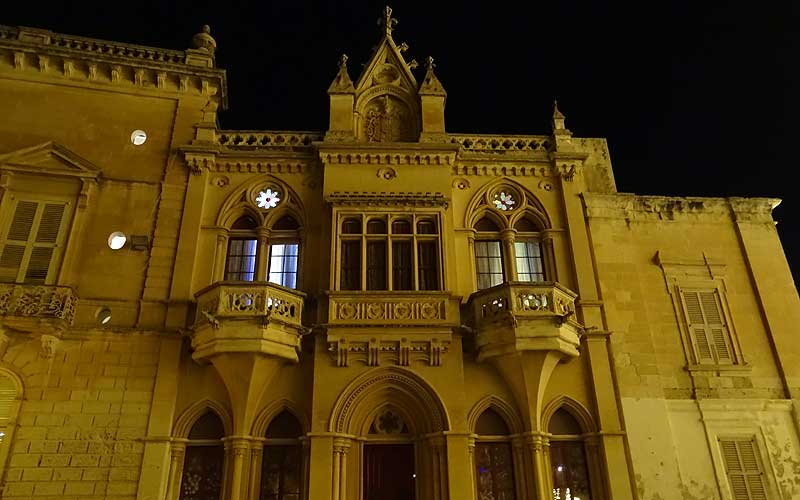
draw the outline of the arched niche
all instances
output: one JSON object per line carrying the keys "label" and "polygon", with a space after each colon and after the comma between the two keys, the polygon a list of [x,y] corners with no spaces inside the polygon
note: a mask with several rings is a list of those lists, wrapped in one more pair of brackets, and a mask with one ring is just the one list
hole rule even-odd
{"label": "arched niche", "polygon": [[495,415],[501,418],[508,429],[508,434],[521,434],[524,430],[521,419],[511,404],[495,395],[490,395],[483,398],[473,406],[468,415],[468,422],[469,428],[472,433],[477,433],[478,422],[488,409],[493,411]]}
{"label": "arched niche", "polygon": [[254,421],[252,429],[252,435],[263,437],[267,434],[267,430],[270,424],[283,412],[287,412],[295,418],[300,426],[303,435],[307,434],[310,430],[310,424],[304,413],[291,401],[287,399],[280,399],[269,404],[260,412]]}
{"label": "arched niche", "polygon": [[424,434],[446,431],[450,429],[449,418],[441,400],[427,382],[412,372],[395,367],[389,367],[370,371],[357,378],[343,391],[332,412],[329,427],[329,431],[333,432],[362,435],[371,423],[370,418],[374,418],[376,408],[381,407],[388,403],[401,410],[407,417],[406,424],[413,428],[415,433]]}
{"label": "arched niche", "polygon": [[[216,226],[228,228],[240,217],[245,214],[250,214],[258,220],[260,226],[268,227],[284,215],[289,214],[302,226],[306,219],[304,206],[301,199],[291,187],[281,180],[269,175],[262,175],[248,180],[234,188],[219,208],[216,219]],[[276,192],[279,200],[275,206],[267,209],[260,208],[257,201],[260,192],[267,189]]]}
{"label": "arched niche", "polygon": [[572,417],[579,427],[582,434],[593,433],[597,432],[597,428],[590,412],[581,404],[575,400],[566,396],[561,396],[554,399],[546,405],[542,413],[542,429],[550,429],[551,420],[558,410],[565,411]]}
{"label": "arched niche", "polygon": [[230,414],[223,405],[216,401],[210,399],[206,399],[194,403],[179,416],[173,428],[173,438],[189,439],[189,435],[197,421],[203,417],[209,412],[213,412],[219,419],[222,424],[225,436],[231,435],[233,426]]}
{"label": "arched niche", "polygon": [[531,191],[512,179],[508,178],[500,178],[486,184],[477,191],[468,204],[465,212],[464,227],[472,228],[479,219],[486,216],[487,212],[493,213],[499,220],[503,220],[503,226],[509,228],[513,227],[515,222],[521,217],[530,217],[535,220],[542,230],[551,228],[551,222],[542,203]]}

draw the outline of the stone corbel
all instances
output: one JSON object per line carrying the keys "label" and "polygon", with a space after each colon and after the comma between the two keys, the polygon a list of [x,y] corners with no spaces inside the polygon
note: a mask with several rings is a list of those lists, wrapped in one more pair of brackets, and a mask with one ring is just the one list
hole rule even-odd
{"label": "stone corbel", "polygon": [[145,70],[140,68],[139,68],[134,71],[134,84],[137,86],[143,86],[144,84]]}
{"label": "stone corbel", "polygon": [[45,55],[39,55],[38,58],[39,67],[39,71],[42,73],[46,73],[48,71],[49,67],[49,56]]}
{"label": "stone corbel", "polygon": [[90,81],[93,81],[97,80],[97,73],[98,65],[95,63],[89,63],[88,66],[88,77]]}
{"label": "stone corbel", "polygon": [[41,342],[42,356],[46,359],[51,359],[55,356],[58,346],[60,343],[60,339],[53,335],[41,335]]}
{"label": "stone corbel", "polygon": [[14,51],[14,68],[18,70],[25,70],[25,53],[21,51]]}
{"label": "stone corbel", "polygon": [[213,154],[208,154],[204,155],[191,153],[185,153],[185,160],[192,174],[199,175],[204,169],[209,171],[215,168],[216,159]]}
{"label": "stone corbel", "polygon": [[63,69],[64,77],[69,78],[73,77],[74,69],[74,62],[70,60],[64,60],[63,65]]}

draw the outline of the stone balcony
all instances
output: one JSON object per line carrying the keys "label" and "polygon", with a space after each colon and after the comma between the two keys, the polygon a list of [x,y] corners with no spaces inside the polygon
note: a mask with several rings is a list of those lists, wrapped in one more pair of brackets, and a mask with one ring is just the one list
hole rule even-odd
{"label": "stone balcony", "polygon": [[412,362],[419,361],[432,366],[439,366],[451,343],[452,329],[459,324],[459,300],[448,292],[440,291],[329,291],[328,296],[328,309],[327,338],[329,351],[338,366],[348,366],[355,361],[371,366],[386,364],[409,366]]}
{"label": "stone balcony", "polygon": [[472,326],[475,331],[479,360],[523,351],[550,351],[558,354],[563,358],[571,358],[579,355],[581,325],[575,320],[575,293],[556,282],[509,282],[474,293],[469,300],[468,305],[472,312]]}
{"label": "stone balcony", "polygon": [[32,332],[50,335],[59,335],[73,324],[75,308],[78,299],[71,287],[62,286],[32,285],[22,284],[0,284],[0,323],[4,327],[25,332]]}
{"label": "stone balcony", "polygon": [[193,357],[197,360],[204,360],[221,353],[259,353],[297,362],[301,336],[305,330],[302,324],[302,313],[305,294],[269,282],[218,282],[196,293],[197,311],[192,336]]}

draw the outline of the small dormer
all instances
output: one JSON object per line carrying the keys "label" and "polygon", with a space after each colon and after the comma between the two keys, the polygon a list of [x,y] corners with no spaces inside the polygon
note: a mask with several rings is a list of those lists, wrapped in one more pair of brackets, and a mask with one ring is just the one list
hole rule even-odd
{"label": "small dormer", "polygon": [[330,125],[325,139],[329,141],[353,141],[373,143],[426,141],[444,137],[444,100],[447,94],[433,72],[432,58],[428,58],[428,69],[422,84],[418,84],[411,70],[417,67],[417,61],[406,62],[402,54],[409,47],[404,42],[397,46],[391,34],[397,21],[392,15],[392,8],[386,7],[380,22],[383,28],[382,38],[355,84],[350,79],[347,69],[347,56],[342,56],[337,75],[328,90],[330,97]]}

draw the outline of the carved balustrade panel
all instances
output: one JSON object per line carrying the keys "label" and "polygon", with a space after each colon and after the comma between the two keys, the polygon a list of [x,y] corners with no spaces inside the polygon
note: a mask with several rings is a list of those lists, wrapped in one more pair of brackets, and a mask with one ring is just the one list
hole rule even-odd
{"label": "carved balustrade panel", "polygon": [[320,132],[288,131],[228,131],[222,130],[217,133],[217,143],[222,146],[238,148],[269,148],[296,147],[307,148],[311,146],[313,142],[324,140],[324,133]]}
{"label": "carved balustrade panel", "polygon": [[65,326],[71,325],[74,319],[77,297],[71,288],[62,286],[29,285],[19,284],[0,284],[0,316],[52,320],[57,320]]}
{"label": "carved balustrade panel", "polygon": [[259,318],[280,321],[293,326],[301,326],[301,319],[304,294],[270,283],[227,283],[223,282],[212,285],[197,294],[198,303],[196,323],[207,321],[213,324],[225,318]]}
{"label": "carved balustrade panel", "polygon": [[456,321],[458,304],[452,300],[447,292],[329,292],[329,314],[328,323],[333,324],[344,324],[370,326],[387,325],[401,326],[420,325],[444,325]]}
{"label": "carved balustrade panel", "polygon": [[522,319],[526,318],[547,317],[569,317],[573,315],[575,310],[575,294],[558,283],[552,282],[529,283],[521,282],[509,282],[489,289],[478,292],[470,298],[476,326],[511,317]]}
{"label": "carved balustrade panel", "polygon": [[527,152],[539,152],[546,153],[553,149],[552,137],[546,136],[507,135],[503,136],[474,134],[472,135],[459,135],[449,134],[451,143],[458,144],[466,151],[483,152],[491,153],[496,152],[522,151]]}

